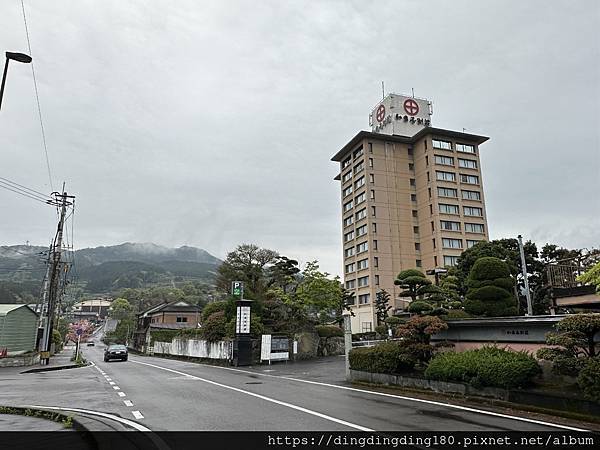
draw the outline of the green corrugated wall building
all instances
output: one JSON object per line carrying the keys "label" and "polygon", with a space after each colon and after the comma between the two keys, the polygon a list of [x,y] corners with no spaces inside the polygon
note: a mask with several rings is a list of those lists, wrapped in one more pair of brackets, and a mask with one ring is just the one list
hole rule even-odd
{"label": "green corrugated wall building", "polygon": [[29,352],[35,349],[37,330],[37,314],[24,304],[0,304],[0,351],[6,348],[8,349],[8,354],[12,355]]}

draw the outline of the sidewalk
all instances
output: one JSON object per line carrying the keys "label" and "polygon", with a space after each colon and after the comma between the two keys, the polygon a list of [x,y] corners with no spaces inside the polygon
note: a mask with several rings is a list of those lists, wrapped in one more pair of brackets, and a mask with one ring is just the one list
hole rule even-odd
{"label": "sidewalk", "polygon": [[58,370],[79,367],[71,359],[75,350],[75,345],[64,346],[61,352],[57,353],[50,357],[49,363],[46,365],[37,364],[33,366],[25,367],[20,367],[20,373],[31,373]]}

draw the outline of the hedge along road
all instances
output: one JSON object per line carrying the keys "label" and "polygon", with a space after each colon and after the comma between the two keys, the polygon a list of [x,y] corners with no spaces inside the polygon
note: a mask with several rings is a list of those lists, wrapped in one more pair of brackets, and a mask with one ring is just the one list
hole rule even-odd
{"label": "hedge along road", "polygon": [[240,430],[291,431],[334,430],[463,431],[549,431],[555,429],[576,429],[558,425],[424,400],[374,392],[348,387],[259,373],[245,370],[218,367],[152,357],[131,356],[128,362],[103,362],[100,348],[87,350],[88,357],[114,379],[143,415],[139,422],[154,430]]}

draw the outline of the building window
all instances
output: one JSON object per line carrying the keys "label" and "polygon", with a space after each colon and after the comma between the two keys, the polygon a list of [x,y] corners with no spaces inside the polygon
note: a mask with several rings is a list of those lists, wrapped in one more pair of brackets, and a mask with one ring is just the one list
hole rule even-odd
{"label": "building window", "polygon": [[351,184],[350,186],[349,186],[343,190],[343,197],[345,197],[349,195],[353,192],[353,188]]}
{"label": "building window", "polygon": [[444,238],[442,238],[443,249],[444,248],[450,248],[461,249],[462,247],[462,239]]}
{"label": "building window", "polygon": [[434,267],[437,267],[438,265],[438,259],[436,255],[434,255]]}
{"label": "building window", "polygon": [[460,222],[448,221],[442,220],[441,222],[440,220],[441,229],[443,230],[456,231],[460,231]]}
{"label": "building window", "polygon": [[452,146],[451,142],[434,139],[432,141],[432,145],[434,149],[451,150],[452,150]]}
{"label": "building window", "polygon": [[344,235],[344,241],[347,242],[353,239],[354,239],[354,231],[350,231]]}
{"label": "building window", "polygon": [[373,145],[370,141],[368,144],[368,149],[369,153],[373,153]]}
{"label": "building window", "polygon": [[420,243],[416,242],[414,245],[415,249],[415,251],[419,251],[421,250]]}
{"label": "building window", "polygon": [[467,249],[468,248],[470,248],[477,244],[477,243],[482,241],[477,240],[471,240],[467,239],[466,242]]}
{"label": "building window", "polygon": [[362,146],[354,152],[354,157],[355,159],[363,155],[363,150]]}
{"label": "building window", "polygon": [[355,263],[352,263],[345,265],[345,273],[351,273],[355,271]]}
{"label": "building window", "polygon": [[433,215],[433,205],[431,204],[429,205],[430,215]]}
{"label": "building window", "polygon": [[375,283],[375,285],[379,285],[380,284],[379,275],[374,275]]}
{"label": "building window", "polygon": [[372,215],[374,217],[376,217],[376,207],[374,206],[371,207]]}
{"label": "building window", "polygon": [[363,208],[355,214],[355,217],[357,222],[362,219],[366,217],[366,208]]}
{"label": "building window", "polygon": [[343,161],[342,164],[342,170],[349,166],[351,163],[351,157],[349,157]]}
{"label": "building window", "polygon": [[413,171],[415,170],[414,163],[409,163],[408,165],[409,171]]}
{"label": "building window", "polygon": [[432,197],[432,192],[430,186],[428,189],[428,196],[430,200]]}
{"label": "building window", "polygon": [[356,285],[356,280],[347,280],[345,284],[346,289],[354,289]]}
{"label": "building window", "polygon": [[350,257],[354,255],[354,247],[350,247],[350,248],[345,249],[345,257]]}
{"label": "building window", "polygon": [[476,176],[461,174],[460,177],[461,182],[466,184],[470,184],[479,185],[479,180],[478,176]]}
{"label": "building window", "polygon": [[428,145],[427,140],[424,140],[424,147],[426,151],[428,149]]}
{"label": "building window", "polygon": [[378,244],[377,240],[373,240],[373,249],[376,250],[377,250]]}
{"label": "building window", "polygon": [[373,233],[377,233],[377,223],[374,223],[373,221],[372,226],[372,231]]}
{"label": "building window", "polygon": [[440,171],[436,171],[436,179],[440,181],[444,181],[455,182],[456,180],[456,174],[451,172]]}
{"label": "building window", "polygon": [[430,182],[430,173],[428,170],[426,173],[427,177],[427,181]]}
{"label": "building window", "polygon": [[418,213],[417,210],[412,210],[412,216],[413,218],[417,218],[418,217]]}
{"label": "building window", "polygon": [[352,178],[352,171],[348,172],[343,176],[343,183],[347,182],[348,181]]}
{"label": "building window", "polygon": [[419,234],[419,228],[418,226],[414,226],[413,229],[414,234]]}
{"label": "building window", "polygon": [[409,183],[411,187],[415,187],[416,185],[416,180],[413,178],[411,178],[409,182]]}
{"label": "building window", "polygon": [[364,185],[365,183],[365,177],[363,176],[357,180],[354,185],[356,189],[357,189]]}
{"label": "building window", "polygon": [[367,276],[363,277],[358,278],[358,287],[364,287],[369,285],[369,277]]}
{"label": "building window", "polygon": [[370,198],[374,200],[375,198],[375,190],[371,190],[370,193]]}
{"label": "building window", "polygon": [[427,156],[425,157],[426,165],[427,166],[429,166],[429,157]]}
{"label": "building window", "polygon": [[434,238],[433,237],[432,242],[433,249],[436,249],[436,239]]}
{"label": "building window", "polygon": [[469,207],[465,206],[464,205],[463,210],[465,216],[469,216],[482,217],[483,213],[482,208],[478,207]]}
{"label": "building window", "polygon": [[187,317],[181,317],[177,316],[176,318],[176,322],[180,323],[185,322],[189,321]]}
{"label": "building window", "polygon": [[459,158],[458,160],[459,166],[460,167],[462,168],[477,169],[477,163],[475,160],[471,160]]}
{"label": "building window", "polygon": [[444,204],[440,203],[439,206],[439,212],[445,214],[451,214],[458,215],[459,213],[459,207],[456,205]]}
{"label": "building window", "polygon": [[437,164],[450,166],[454,166],[454,158],[452,157],[445,156],[435,155],[435,163]]}
{"label": "building window", "polygon": [[408,155],[410,156],[414,156],[414,152],[412,147],[411,147],[407,149]]}
{"label": "building window", "polygon": [[453,188],[449,188],[439,187],[437,189],[437,193],[439,197],[457,198],[458,196],[458,190]]}
{"label": "building window", "polygon": [[418,268],[422,267],[422,261],[419,259],[418,258],[415,262],[416,267],[420,267]]}
{"label": "building window", "polygon": [[365,235],[367,232],[367,226],[366,224],[361,226],[356,229],[356,237],[359,237]]}
{"label": "building window", "polygon": [[[370,299],[370,294],[366,293],[368,294],[362,294],[358,296],[358,303],[361,304],[365,304],[369,303]],[[371,328],[371,322],[363,322],[363,332],[368,332],[372,331]],[[365,327],[365,324],[368,324],[368,327]]]}
{"label": "building window", "polygon": [[346,212],[352,209],[353,207],[353,203],[354,202],[350,201],[346,203],[345,203],[343,207],[343,211]]}
{"label": "building window", "polygon": [[373,260],[374,258],[374,267],[377,268],[379,267],[378,261],[378,257],[374,257]]}
{"label": "building window", "polygon": [[484,232],[484,225],[482,224],[469,223],[465,223],[465,232],[476,233],[483,234]]}
{"label": "building window", "polygon": [[466,200],[481,200],[481,193],[477,191],[463,190],[462,191],[462,198]]}
{"label": "building window", "polygon": [[412,202],[416,202],[417,201],[417,197],[416,194],[411,194],[410,197]]}
{"label": "building window", "polygon": [[469,153],[475,154],[476,152],[474,145],[462,144],[457,143],[456,145],[456,149],[458,152]]}
{"label": "building window", "polygon": [[364,163],[362,162],[356,165],[355,165],[353,170],[354,172],[354,174],[356,174],[364,170]]}
{"label": "building window", "polygon": [[457,256],[451,256],[445,255],[443,256],[444,260],[444,265],[447,266],[455,266],[459,257]]}
{"label": "building window", "polygon": [[369,174],[369,182],[373,184],[374,184],[374,174]]}
{"label": "building window", "polygon": [[431,225],[431,231],[434,232],[435,230],[434,223],[432,220]]}
{"label": "building window", "polygon": [[364,259],[357,262],[357,270],[363,270],[368,268],[368,259]]}
{"label": "building window", "polygon": [[366,196],[364,192],[359,195],[355,197],[355,205],[357,205],[365,201],[366,200]]}
{"label": "building window", "polygon": [[373,158],[369,158],[368,163],[369,161],[369,167],[373,168],[374,167]]}
{"label": "building window", "polygon": [[356,250],[357,254],[359,254],[368,250],[368,242],[364,241],[366,242],[361,243],[356,246]]}
{"label": "building window", "polygon": [[351,214],[349,217],[345,218],[343,222],[344,226],[345,228],[353,223],[353,217]]}

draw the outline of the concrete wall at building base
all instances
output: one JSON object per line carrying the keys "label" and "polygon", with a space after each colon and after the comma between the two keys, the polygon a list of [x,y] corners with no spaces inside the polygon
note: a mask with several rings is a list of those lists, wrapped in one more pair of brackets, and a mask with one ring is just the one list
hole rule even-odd
{"label": "concrete wall at building base", "polygon": [[304,332],[298,333],[294,335],[294,340],[298,342],[298,351],[294,358],[299,360],[306,359],[310,359],[314,358],[318,356],[319,342],[320,338],[316,332],[308,332]]}
{"label": "concrete wall at building base", "polygon": [[318,348],[318,356],[328,356],[343,355],[345,354],[344,337],[339,337],[335,336],[337,337],[320,338]]}
{"label": "concrete wall at building base", "polygon": [[2,358],[0,358],[0,367],[24,367],[39,364],[39,353],[32,354],[24,354]]}
{"label": "concrete wall at building base", "polygon": [[224,359],[226,360],[231,358],[231,341],[226,341],[210,342],[202,340],[184,340],[175,338],[170,342],[155,342],[153,346],[153,354],[160,354],[211,359]]}

